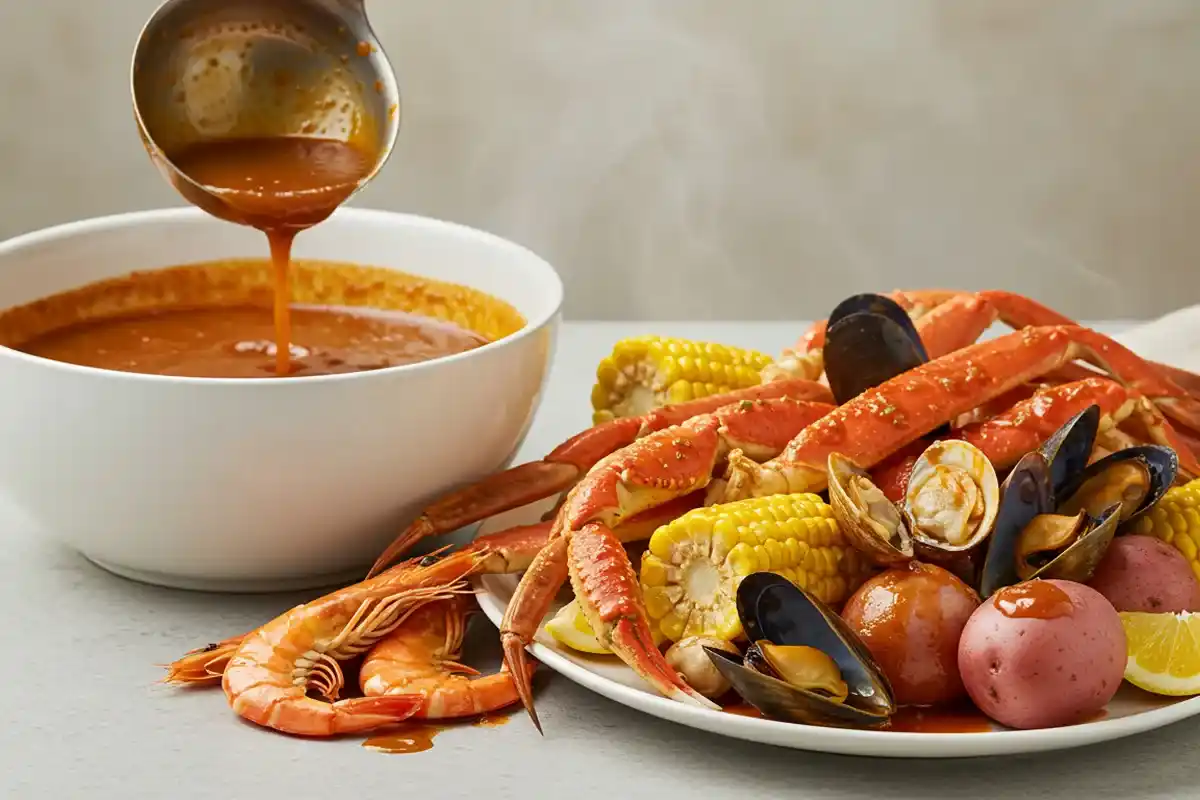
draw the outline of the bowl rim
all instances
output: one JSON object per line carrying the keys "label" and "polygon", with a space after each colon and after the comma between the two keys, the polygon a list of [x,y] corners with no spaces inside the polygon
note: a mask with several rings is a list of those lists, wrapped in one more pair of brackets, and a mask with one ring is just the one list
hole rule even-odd
{"label": "bowl rim", "polygon": [[[29,354],[0,344],[0,355],[41,368],[112,380],[147,382],[152,384],[258,388],[270,386],[322,386],[333,383],[381,379],[403,373],[414,373],[437,369],[442,365],[462,361],[504,349],[543,329],[560,315],[564,300],[564,286],[558,273],[550,262],[527,247],[514,241],[478,228],[429,216],[369,208],[343,206],[336,210],[323,224],[342,218],[404,223],[418,228],[437,229],[518,253],[539,273],[537,280],[546,282],[551,292],[551,301],[547,310],[510,335],[473,349],[423,361],[374,370],[326,375],[250,378],[213,378],[126,372],[68,363]],[[85,218],[36,229],[0,241],[0,259],[25,248],[102,231],[168,222],[210,220],[218,224],[228,224],[193,206],[179,206],[133,211]]]}

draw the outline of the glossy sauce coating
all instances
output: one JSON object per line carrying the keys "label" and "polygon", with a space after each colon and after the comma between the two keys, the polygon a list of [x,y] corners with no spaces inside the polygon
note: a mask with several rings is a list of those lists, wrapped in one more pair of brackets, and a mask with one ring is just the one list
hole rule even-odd
{"label": "glossy sauce coating", "polygon": [[1033,580],[1003,588],[994,595],[994,603],[1002,615],[1012,618],[1050,619],[1070,615],[1073,609],[1071,598],[1066,592],[1051,583],[1041,580]]}
{"label": "glossy sauce coating", "polygon": [[289,269],[293,239],[299,231],[323,221],[356,190],[372,171],[378,158],[352,143],[299,136],[276,137],[216,140],[194,144],[170,156],[174,164],[184,174],[225,201],[230,219],[262,230],[267,236],[275,274],[274,328],[276,374],[290,375],[291,333]]}
{"label": "glossy sauce coating", "polygon": [[868,649],[892,685],[897,705],[930,705],[955,700],[965,692],[958,669],[958,644],[961,631],[980,601],[976,593],[951,573],[939,567],[914,561],[886,571],[866,581],[846,603],[842,616]]}
{"label": "glossy sauce coating", "polygon": [[[209,378],[263,378],[278,375],[275,359],[274,322],[270,308],[247,306],[174,310],[95,320],[56,330],[16,348],[30,354],[77,365],[137,373]],[[486,343],[481,336],[448,323],[409,314],[348,307],[297,306],[291,309],[294,340],[287,376],[309,376],[359,372],[418,362],[472,349]]]}

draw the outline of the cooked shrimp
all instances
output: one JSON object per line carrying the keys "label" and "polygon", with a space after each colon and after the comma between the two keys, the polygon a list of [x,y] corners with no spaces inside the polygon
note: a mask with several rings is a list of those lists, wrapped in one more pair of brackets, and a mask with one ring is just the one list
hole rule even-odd
{"label": "cooked shrimp", "polygon": [[[369,652],[360,670],[360,685],[364,694],[371,697],[409,696],[415,694],[424,698],[424,702],[412,716],[421,719],[445,719],[479,715],[511,705],[520,699],[510,673],[504,668],[496,673],[480,677],[478,671],[461,663],[462,646],[468,614],[478,609],[473,596],[459,595],[445,601],[428,603],[416,610],[397,628]],[[529,669],[530,677],[535,667],[532,662]]]}
{"label": "cooked shrimp", "polygon": [[[345,680],[339,662],[360,655],[404,623],[408,616],[428,603],[451,599],[470,588],[465,581],[478,567],[486,553],[462,552],[442,558],[428,556],[404,563],[373,578],[296,607],[244,637],[225,667],[221,682],[232,710],[247,720],[288,733],[309,736],[324,736],[364,731],[406,719],[422,708],[425,698],[418,693],[336,700]],[[308,696],[313,689],[323,700]]]}

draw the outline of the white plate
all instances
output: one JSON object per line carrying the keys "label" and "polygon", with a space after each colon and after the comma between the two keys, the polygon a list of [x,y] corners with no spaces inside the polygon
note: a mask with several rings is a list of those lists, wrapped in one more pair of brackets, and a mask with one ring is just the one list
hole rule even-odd
{"label": "white plate", "polygon": [[[550,669],[605,697],[647,714],[720,735],[797,749],[859,756],[937,758],[1007,755],[1072,748],[1147,732],[1200,713],[1200,697],[1178,700],[1156,697],[1125,683],[1099,720],[1060,728],[1018,731],[995,725],[991,731],[967,733],[919,733],[838,729],[784,723],[691,707],[660,696],[614,656],[590,656],[561,647],[540,628],[530,652]],[[1200,306],[1195,306],[1124,332],[1118,339],[1145,357],[1196,371],[1200,364],[1195,342],[1200,342]],[[476,580],[476,594],[484,613],[498,626],[519,579],[518,575],[487,575]],[[480,526],[480,534],[495,532],[513,525],[535,522],[554,504],[552,499],[493,517]],[[563,605],[556,602],[549,617]]]}
{"label": "white plate", "polygon": [[[1178,700],[1155,697],[1125,683],[1100,720],[1066,727],[1027,731],[1010,730],[997,725],[991,732],[955,733],[917,733],[836,729],[772,721],[692,707],[660,696],[614,656],[591,656],[562,647],[540,628],[530,652],[546,667],[605,697],[644,713],[708,732],[756,742],[811,751],[877,757],[941,758],[1006,755],[1079,747],[1149,731],[1200,713],[1200,697]],[[520,575],[486,575],[475,580],[476,595],[483,612],[498,627]],[[553,502],[542,502],[496,516],[480,526],[480,534],[492,533],[512,525],[534,523]],[[547,619],[563,605],[555,603]]]}

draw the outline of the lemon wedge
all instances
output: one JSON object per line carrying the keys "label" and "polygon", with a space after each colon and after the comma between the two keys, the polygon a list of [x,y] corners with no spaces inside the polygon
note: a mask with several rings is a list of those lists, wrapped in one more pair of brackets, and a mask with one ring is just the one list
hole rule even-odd
{"label": "lemon wedge", "polygon": [[591,654],[608,654],[612,651],[599,642],[582,611],[577,600],[573,600],[560,609],[556,615],[545,624],[545,629],[555,641],[572,649]]}
{"label": "lemon wedge", "polygon": [[1200,615],[1188,612],[1168,613],[1122,612],[1120,616],[1126,633],[1128,657],[1124,676],[1127,681],[1146,691],[1161,695],[1184,696],[1200,694]]}
{"label": "lemon wedge", "polygon": [[[610,650],[599,641],[579,606],[578,601],[574,599],[561,608],[558,613],[545,624],[544,628],[556,642],[578,651],[593,654],[612,654]],[[667,639],[652,621],[652,635],[654,643],[660,647]]]}

